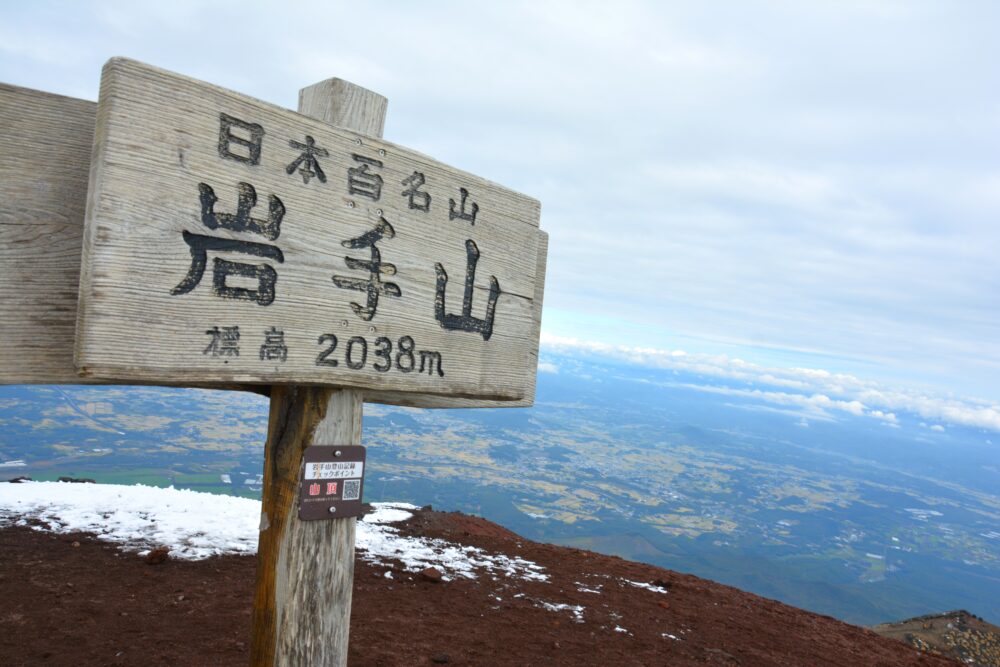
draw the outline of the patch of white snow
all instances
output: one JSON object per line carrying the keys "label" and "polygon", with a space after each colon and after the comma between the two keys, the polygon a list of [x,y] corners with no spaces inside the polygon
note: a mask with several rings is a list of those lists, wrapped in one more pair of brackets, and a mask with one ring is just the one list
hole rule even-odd
{"label": "patch of white snow", "polygon": [[628,580],[623,578],[622,581],[635,587],[641,588],[655,592],[665,594],[669,592],[666,588],[648,583]]}
{"label": "patch of white snow", "polygon": [[34,520],[41,523],[39,529],[62,533],[77,532],[92,532],[100,539],[122,545],[127,551],[138,551],[162,545],[171,547],[171,556],[188,559],[201,559],[225,553],[252,553],[256,552],[260,504],[255,500],[169,488],[81,483],[29,482],[17,484],[0,484],[0,525],[14,521]]}
{"label": "patch of white snow", "polygon": [[406,571],[417,572],[429,567],[437,567],[443,574],[473,579],[479,570],[492,574],[503,574],[512,577],[542,581],[548,581],[548,576],[540,565],[519,557],[512,558],[502,554],[491,554],[477,547],[462,545],[435,538],[401,536],[396,528],[384,524],[409,518],[410,514],[400,509],[401,504],[390,504],[384,510],[380,507],[359,522],[356,534],[356,546],[365,561],[375,564],[391,560],[400,562]]}
{"label": "patch of white snow", "polygon": [[573,614],[575,623],[584,623],[584,618],[583,613],[585,609],[582,605],[571,605],[563,603],[550,603],[545,601],[539,600],[537,605],[547,610],[556,612],[563,611],[569,611]]}
{"label": "patch of white snow", "polygon": [[[13,523],[56,532],[91,532],[100,539],[118,544],[127,551],[143,551],[160,545],[170,547],[172,557],[200,559],[223,554],[252,554],[256,551],[260,523],[261,503],[256,500],[177,489],[142,486],[45,482],[28,482],[19,484],[0,484],[0,526]],[[371,512],[356,524],[356,545],[360,557],[373,565],[392,561],[401,563],[404,570],[414,572],[434,566],[446,575],[475,578],[479,572],[540,581],[549,580],[544,568],[523,558],[489,553],[481,549],[437,539],[404,536],[389,524],[409,519],[417,506],[404,503],[376,503]]]}
{"label": "patch of white snow", "polygon": [[412,511],[406,511],[419,509],[417,506],[406,503],[379,503],[373,505],[372,511],[363,517],[363,522],[371,524],[381,524],[398,523],[407,520],[413,516]]}
{"label": "patch of white snow", "polygon": [[601,586],[599,586],[595,589],[589,588],[584,584],[580,582],[574,582],[577,587],[577,590],[580,592],[596,594],[601,594]]}

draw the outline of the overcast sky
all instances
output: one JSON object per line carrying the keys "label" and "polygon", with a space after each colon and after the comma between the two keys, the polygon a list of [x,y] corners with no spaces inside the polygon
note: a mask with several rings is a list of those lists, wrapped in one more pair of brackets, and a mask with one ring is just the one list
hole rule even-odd
{"label": "overcast sky", "polygon": [[551,234],[544,329],[549,336],[738,357],[771,367],[807,366],[1000,400],[1000,223],[1000,3],[971,1],[582,2],[139,2],[3,2],[0,6],[0,81],[95,100],[102,63],[121,54],[294,109],[299,88],[336,75],[389,97],[385,138],[541,199],[543,228]]}

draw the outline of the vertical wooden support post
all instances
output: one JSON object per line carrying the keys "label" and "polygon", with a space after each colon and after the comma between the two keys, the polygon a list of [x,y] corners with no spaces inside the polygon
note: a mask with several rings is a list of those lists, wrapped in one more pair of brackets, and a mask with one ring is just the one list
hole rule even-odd
{"label": "vertical wooden support post", "polygon": [[[251,647],[251,667],[343,667],[347,660],[354,562],[355,518],[301,521],[297,517],[298,479],[304,451],[310,444],[360,444],[363,400],[361,391],[298,386],[275,386],[271,388],[269,423],[265,452],[263,497]],[[387,104],[386,98],[342,80],[330,78],[300,91],[299,112],[369,136],[381,137]]]}

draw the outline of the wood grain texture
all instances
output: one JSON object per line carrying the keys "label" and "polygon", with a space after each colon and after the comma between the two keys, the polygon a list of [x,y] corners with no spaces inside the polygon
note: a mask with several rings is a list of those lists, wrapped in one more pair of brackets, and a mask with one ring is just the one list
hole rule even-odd
{"label": "wood grain texture", "polygon": [[[538,346],[534,345],[528,352],[527,366],[530,370],[529,382],[521,399],[514,401],[496,401],[414,393],[369,391],[365,392],[365,401],[369,402],[412,407],[453,409],[458,408],[497,408],[530,407],[535,401],[538,358]],[[533,305],[534,311],[535,340],[539,339],[541,329],[548,243],[548,234],[540,230],[537,258],[535,296]]]}
{"label": "wood grain texture", "polygon": [[[272,388],[265,466],[261,531],[259,540],[257,582],[254,605],[251,665],[255,667],[314,665],[321,667],[343,667],[347,661],[350,621],[356,522],[355,518],[303,521],[297,517],[298,489],[305,451],[311,445],[357,445],[361,442],[363,406],[362,395],[358,390],[279,386]],[[351,83],[331,78],[302,91],[299,110],[322,119],[336,120],[341,127],[381,133],[387,105],[385,98]]]}
{"label": "wood grain texture", "polygon": [[335,126],[350,129],[362,135],[382,138],[385,119],[387,112],[388,100],[383,96],[338,78],[331,78],[301,89],[299,95],[299,113]]}
{"label": "wood grain texture", "polygon": [[[74,365],[72,340],[75,334],[87,187],[97,103],[13,86],[0,83],[0,314],[0,384],[92,384],[110,381],[80,377]],[[266,392],[267,386],[239,386],[227,383],[187,383],[191,386]]]}
{"label": "wood grain texture", "polygon": [[314,665],[321,667],[346,665],[354,562],[355,518],[303,521],[297,517],[298,485],[305,448],[312,444],[361,444],[362,399],[358,391],[311,387],[277,386],[272,389],[267,443],[265,447],[264,485],[251,644],[251,664],[255,667]]}
{"label": "wood grain texture", "polygon": [[[76,361],[84,376],[156,382],[288,383],[351,386],[373,391],[405,392],[488,400],[523,400],[534,378],[538,339],[535,300],[539,261],[538,202],[395,145],[205,84],[126,60],[113,60],[105,67],[91,177],[76,343]],[[335,286],[333,276],[367,280],[367,270],[347,266],[347,257],[369,261],[370,248],[345,249],[343,243],[372,230],[384,219],[395,232],[378,243],[381,259],[398,269],[381,280],[398,285],[400,296],[381,294],[372,320],[361,319],[350,304],[366,305],[365,293]],[[212,187],[216,213],[235,213],[239,183],[251,183],[258,197],[251,216],[266,220],[271,195],[279,198],[286,210],[277,238],[204,226],[201,183]],[[492,335],[444,328],[435,315],[439,263],[448,276],[444,312],[461,314],[471,238],[479,251],[471,316],[484,319],[492,275],[500,286]],[[268,305],[219,295],[212,262],[220,259],[249,266],[270,266],[276,273],[274,301]],[[203,278],[189,292],[175,293],[192,266],[192,252],[183,232],[239,242],[246,241],[280,248],[284,261],[232,252],[208,252]],[[228,146],[248,161],[224,158],[220,142],[220,113],[261,127],[259,163],[251,165],[252,151],[239,143]],[[288,143],[307,141],[307,136],[329,153],[319,159],[327,182],[287,171],[300,152]],[[349,190],[348,173],[366,160],[376,160],[383,185],[378,202]],[[404,337],[412,337],[416,369],[406,359],[380,373],[375,355],[376,338],[390,341],[394,362]],[[240,327],[239,357],[208,355],[213,327]],[[429,212],[411,209],[402,183],[415,172],[423,173],[431,203]],[[272,326],[282,332],[288,358],[262,360],[259,353]],[[459,200],[462,187],[479,207],[475,223],[449,216],[450,202]],[[303,104],[330,117],[317,100],[338,85],[335,79],[302,91]],[[323,335],[336,335],[339,345],[329,358],[338,366],[318,364]],[[262,279],[229,276],[223,285],[252,289],[263,285]],[[362,114],[385,107],[380,97],[357,107]],[[420,351],[427,353],[428,369],[419,373]],[[433,372],[433,353],[440,353],[439,373]],[[240,138],[252,137],[251,130],[238,129]],[[353,337],[352,359],[345,354]]]}
{"label": "wood grain texture", "polygon": [[72,360],[85,205],[96,105],[91,102],[0,84],[0,313],[0,384],[29,383],[81,383]]}
{"label": "wood grain texture", "polygon": [[[97,105],[93,102],[0,84],[0,311],[0,384],[45,384],[112,383],[116,380],[79,376],[74,365],[72,339],[75,334],[80,265],[83,239],[84,213]],[[405,392],[367,391],[366,401],[429,408],[524,407],[533,404],[537,346],[528,350],[529,383],[521,400],[497,401]],[[336,78],[309,87],[299,93],[303,109],[331,124],[344,125],[341,116],[353,103],[333,109],[312,109],[310,95],[338,90],[344,83]],[[538,338],[541,319],[546,255],[545,234],[537,256],[534,340]],[[207,382],[196,383],[180,381],[166,384],[240,389],[267,393],[268,387]],[[385,98],[368,101],[373,110],[361,108],[350,113],[362,118],[385,111]],[[382,128],[371,125],[365,133],[380,134]]]}

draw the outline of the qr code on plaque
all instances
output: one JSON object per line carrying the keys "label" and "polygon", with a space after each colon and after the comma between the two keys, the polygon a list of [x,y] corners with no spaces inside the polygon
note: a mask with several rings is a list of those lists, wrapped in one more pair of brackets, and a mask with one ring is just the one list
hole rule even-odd
{"label": "qr code on plaque", "polygon": [[343,493],[342,500],[348,501],[349,500],[358,500],[360,497],[360,492],[361,480],[347,480],[343,482]]}

